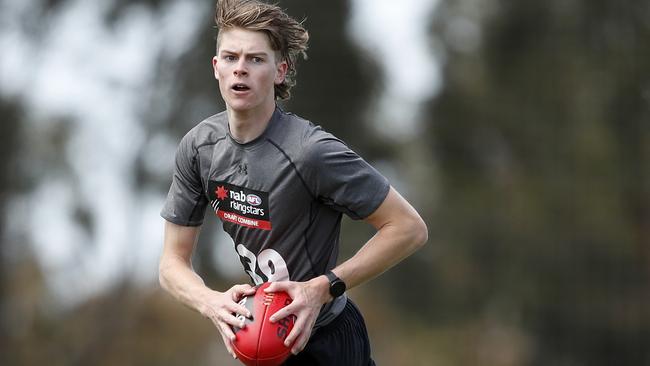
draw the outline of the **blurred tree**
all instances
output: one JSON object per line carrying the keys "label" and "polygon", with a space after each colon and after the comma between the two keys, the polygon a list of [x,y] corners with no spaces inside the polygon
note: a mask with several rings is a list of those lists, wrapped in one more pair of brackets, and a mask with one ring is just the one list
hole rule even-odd
{"label": "blurred tree", "polygon": [[519,2],[494,0],[480,5],[472,1],[446,1],[439,8],[433,30],[443,45],[445,86],[441,94],[431,102],[431,121],[428,132],[433,142],[431,151],[440,163],[442,182],[441,200],[432,230],[446,242],[436,274],[436,290],[430,295],[438,310],[434,315],[437,324],[484,322],[487,318],[517,329],[512,338],[518,341],[488,351],[492,357],[523,343],[528,344],[514,364],[553,365],[638,365],[650,363],[650,352],[645,344],[650,335],[649,297],[650,159],[650,78],[646,68],[650,63],[650,53],[645,45],[650,43],[649,5],[640,2],[578,1]]}
{"label": "blurred tree", "polygon": [[[300,62],[298,83],[285,107],[332,131],[370,160],[377,158],[404,165],[435,160],[440,169],[436,177],[430,167],[414,167],[424,183],[413,185],[413,195],[423,198],[434,245],[358,292],[368,322],[380,329],[373,340],[378,358],[387,364],[506,365],[571,365],[650,364],[650,355],[643,342],[650,337],[650,295],[650,80],[649,29],[650,5],[644,3],[584,0],[539,2],[495,0],[484,2],[466,0],[442,2],[434,21],[432,37],[445,63],[445,84],[441,94],[430,102],[428,131],[412,141],[398,142],[375,138],[363,120],[370,96],[378,85],[378,66],[361,57],[345,36],[349,1],[321,3],[287,0],[279,4],[304,22],[312,34],[308,60]],[[0,245],[0,298],[3,313],[0,322],[0,364],[104,364],[163,365],[237,363],[228,358],[212,325],[158,292],[145,292],[121,282],[110,291],[64,312],[50,309],[45,275],[32,259],[10,264],[3,241]],[[200,120],[223,109],[209,61],[214,53],[213,1],[196,2],[207,10],[200,20],[202,31],[179,61],[160,56],[150,101],[143,97],[142,122],[151,136],[161,132],[176,141]],[[26,186],[17,147],[25,137],[21,122],[26,119],[21,101],[1,99],[0,168],[7,173],[0,176],[0,208],[6,210],[7,197]],[[113,27],[134,9],[157,15],[171,0],[110,1],[105,26]],[[214,269],[212,237],[203,236],[195,262],[202,273],[215,288],[230,284]],[[35,36],[47,30],[48,9],[64,10],[71,0],[29,2],[36,10],[25,24]],[[65,168],[62,156],[67,139],[65,120],[46,132],[53,147],[41,155]],[[138,186],[166,191],[170,178],[152,175],[139,166]],[[352,250],[369,235],[358,225],[343,226],[346,245]],[[92,217],[82,209],[76,214],[80,225],[93,227]],[[421,147],[427,146],[430,157],[417,157]],[[207,220],[206,230],[218,226],[217,220]],[[434,207],[429,196],[439,187]],[[395,67],[410,66],[403,58]],[[435,251],[435,264],[428,256]]]}
{"label": "blurred tree", "polygon": [[0,223],[0,364],[8,364],[10,351],[8,339],[9,340],[12,334],[10,314],[10,282],[12,278],[12,272],[14,268],[8,260],[5,245],[7,236],[5,219],[9,213],[7,205],[10,195],[18,190],[18,177],[11,173],[16,171],[16,164],[17,146],[20,140],[20,121],[23,115],[22,106],[18,101],[0,99],[0,115],[2,119],[0,126],[0,173],[0,211],[2,219]]}
{"label": "blurred tree", "polygon": [[366,138],[371,132],[364,120],[370,97],[378,85],[379,66],[362,57],[359,49],[352,44],[346,32],[347,21],[349,17],[349,2],[340,0],[328,2],[326,7],[319,3],[294,0],[287,0],[280,4],[288,13],[298,19],[304,19],[304,24],[310,35],[308,58],[299,64],[298,82],[292,93],[292,98],[287,104],[289,110],[319,124],[361,152],[366,158],[371,159],[382,153],[376,145],[376,139]]}
{"label": "blurred tree", "polygon": [[[220,338],[209,322],[190,312],[158,291],[144,292],[127,281],[118,283],[109,291],[69,308],[59,308],[52,304],[41,267],[28,253],[20,262],[0,269],[0,304],[2,311],[0,322],[0,364],[98,365],[130,364],[139,365],[234,364],[220,344]],[[283,102],[287,109],[324,126],[369,159],[385,153],[373,139],[366,139],[368,127],[362,120],[370,93],[374,87],[377,65],[364,63],[346,36],[347,1],[338,0],[326,4],[283,0],[280,5],[299,18],[304,18],[311,35],[309,59],[299,63],[298,83],[289,102]],[[199,121],[224,109],[211,68],[211,59],[215,52],[213,20],[214,1],[206,0],[197,5],[211,10],[201,17],[200,34],[178,61],[160,54],[150,94],[142,95],[140,114],[149,140],[162,132],[176,142]],[[15,168],[20,150],[14,148],[24,140],[19,127],[28,117],[22,113],[21,101],[0,99],[0,112],[3,118],[0,131],[3,140],[0,167],[3,171],[15,171],[17,175],[3,174],[0,179],[0,209],[4,209],[7,197],[20,187],[27,187],[21,178],[38,180],[38,168],[25,172]],[[116,0],[106,3],[104,26],[111,29],[132,11],[150,12],[154,19],[172,0]],[[38,153],[28,153],[21,163],[33,163],[42,156],[57,163],[56,169],[66,169],[65,145],[69,143],[65,120],[42,133],[48,147]],[[74,0],[55,0],[24,5],[31,10],[24,24],[32,25],[31,35],[37,38],[49,30],[48,17],[69,11]],[[222,288],[229,283],[214,269],[213,256],[215,246],[210,235],[203,235],[194,262],[211,286]],[[135,165],[134,180],[143,191],[155,187],[163,196],[169,186],[169,175],[162,178],[147,170],[144,152]],[[94,238],[95,216],[80,208],[74,215]],[[218,223],[214,220],[206,224],[206,231],[215,229]],[[5,264],[2,256],[6,253],[0,246],[0,264]],[[63,170],[59,174],[69,175],[71,171]]]}

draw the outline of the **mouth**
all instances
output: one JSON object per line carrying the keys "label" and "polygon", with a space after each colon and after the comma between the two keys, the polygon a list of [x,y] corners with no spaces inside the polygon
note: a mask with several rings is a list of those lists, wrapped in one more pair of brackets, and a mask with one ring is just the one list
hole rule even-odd
{"label": "mouth", "polygon": [[243,83],[237,83],[233,85],[232,85],[231,89],[236,92],[245,92],[251,89],[250,88],[250,87]]}

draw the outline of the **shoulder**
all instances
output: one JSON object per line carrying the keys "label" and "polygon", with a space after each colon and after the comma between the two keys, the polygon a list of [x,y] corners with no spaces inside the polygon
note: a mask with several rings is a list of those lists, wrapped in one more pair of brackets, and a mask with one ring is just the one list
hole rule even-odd
{"label": "shoulder", "polygon": [[313,123],[308,120],[289,112],[286,112],[278,108],[273,117],[275,120],[272,128],[267,136],[272,142],[283,145],[286,144],[293,144],[302,142],[307,134],[315,127]]}
{"label": "shoulder", "polygon": [[300,160],[310,160],[311,157],[321,152],[323,148],[327,148],[327,143],[333,141],[343,144],[340,140],[320,126],[312,122],[297,115],[279,110],[276,123],[271,133],[267,136],[270,142],[287,153],[287,154]]}
{"label": "shoulder", "polygon": [[227,115],[225,111],[206,118],[195,126],[185,134],[181,141],[181,145],[185,145],[185,147],[195,150],[203,146],[213,145],[226,137],[228,132],[227,121]]}

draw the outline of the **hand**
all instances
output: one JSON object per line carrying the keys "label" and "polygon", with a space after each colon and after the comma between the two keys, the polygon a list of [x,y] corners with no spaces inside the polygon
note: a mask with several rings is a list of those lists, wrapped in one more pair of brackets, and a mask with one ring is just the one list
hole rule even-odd
{"label": "hand", "polygon": [[249,285],[245,284],[243,285],[235,285],[225,292],[212,291],[208,296],[204,308],[200,310],[202,314],[211,320],[219,331],[228,352],[235,358],[237,357],[232,348],[232,343],[236,338],[234,333],[231,327],[235,327],[244,328],[244,320],[237,320],[237,315],[242,315],[248,318],[252,315],[246,308],[238,303],[244,296],[253,295],[257,289]]}
{"label": "hand", "polygon": [[268,293],[285,291],[292,299],[292,303],[278,311],[270,317],[271,322],[276,322],[290,315],[295,315],[296,319],[292,330],[285,340],[284,344],[288,347],[292,347],[291,352],[295,355],[304,349],[310,337],[312,329],[323,304],[329,300],[329,294],[324,286],[328,283],[327,279],[323,276],[321,276],[306,282],[296,282],[290,281],[274,282],[264,291]]}

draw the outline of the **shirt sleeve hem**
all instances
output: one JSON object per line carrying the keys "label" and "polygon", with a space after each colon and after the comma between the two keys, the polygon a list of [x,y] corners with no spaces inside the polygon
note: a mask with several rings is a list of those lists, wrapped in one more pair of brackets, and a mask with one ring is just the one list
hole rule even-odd
{"label": "shirt sleeve hem", "polygon": [[377,199],[370,208],[367,213],[366,215],[365,211],[362,215],[358,215],[360,220],[364,220],[374,213],[385,200],[390,190],[391,185],[387,182],[386,183],[382,188],[377,194],[375,197]]}
{"label": "shirt sleeve hem", "polygon": [[202,225],[203,221],[192,221],[182,220],[176,217],[175,217],[161,213],[161,217],[167,221],[180,226],[197,227]]}

